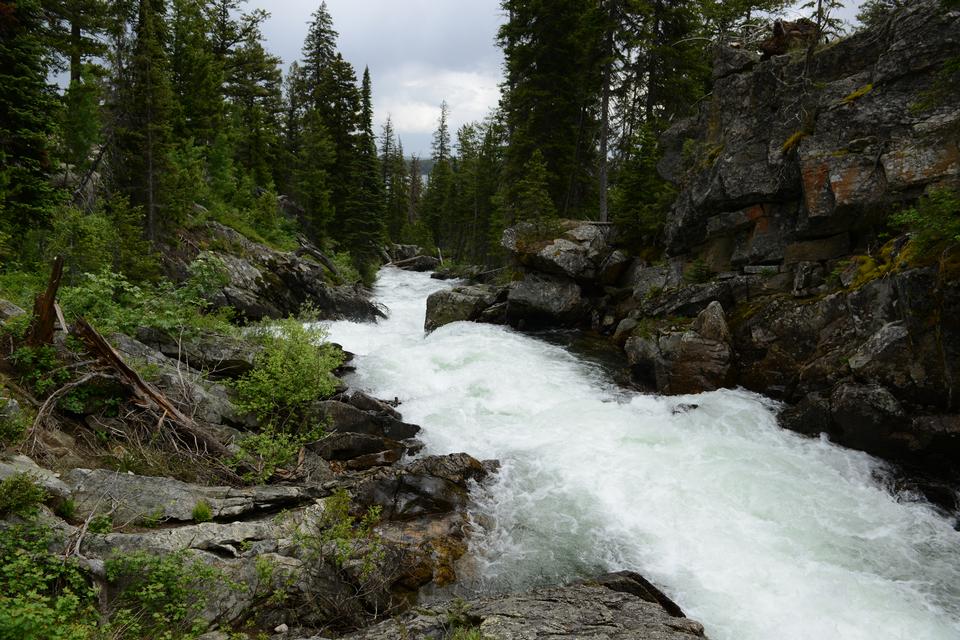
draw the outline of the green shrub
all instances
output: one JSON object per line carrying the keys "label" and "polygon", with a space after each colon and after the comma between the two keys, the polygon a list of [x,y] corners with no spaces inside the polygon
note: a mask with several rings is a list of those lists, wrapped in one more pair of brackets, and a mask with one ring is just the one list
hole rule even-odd
{"label": "green shrub", "polygon": [[360,273],[353,264],[353,260],[349,252],[342,251],[333,254],[331,259],[337,268],[345,283],[347,284],[361,282],[362,278]]}
{"label": "green shrub", "polygon": [[30,426],[30,422],[26,415],[21,411],[7,411],[9,400],[5,398],[0,398],[0,449],[11,446],[20,444]]}
{"label": "green shrub", "polygon": [[36,395],[42,396],[54,389],[59,387],[70,379],[70,374],[68,370],[63,368],[55,348],[48,345],[43,345],[38,347],[20,347],[11,354],[10,359],[20,377],[20,381],[31,389]]}
{"label": "green shrub", "polygon": [[336,390],[338,382],[331,372],[342,364],[342,354],[325,341],[325,331],[319,326],[306,326],[298,319],[290,318],[263,328],[262,335],[264,349],[257,355],[253,369],[235,383],[238,399],[238,408],[244,412],[254,413],[262,423],[284,432],[297,431],[302,425],[296,421],[303,418],[303,411],[314,401],[329,396]]}
{"label": "green shrub", "polygon": [[79,285],[62,289],[60,299],[68,318],[83,315],[103,333],[121,332],[132,333],[137,327],[146,326],[170,332],[209,330],[227,332],[232,329],[224,314],[211,314],[206,312],[208,305],[201,294],[216,283],[221,274],[216,263],[203,261],[198,265],[191,265],[191,277],[183,287],[178,288],[169,282],[134,284],[121,275],[108,271],[84,274]]}
{"label": "green shrub", "polygon": [[295,434],[277,430],[269,425],[260,433],[244,437],[236,443],[239,451],[228,463],[232,468],[239,469],[243,468],[250,469],[242,476],[245,481],[258,484],[267,483],[277,470],[285,467],[295,459],[304,445],[317,440],[323,436],[323,427],[319,426],[305,433]]}
{"label": "green shrub", "polygon": [[108,514],[102,514],[92,518],[88,525],[88,531],[95,534],[110,534],[113,530],[113,526],[112,517]]}
{"label": "green shrub", "polygon": [[65,559],[49,552],[51,533],[48,528],[29,522],[0,530],[0,637],[27,640],[85,640],[94,637],[97,620],[96,594],[74,559]]}
{"label": "green shrub", "polygon": [[23,517],[28,517],[36,514],[40,505],[44,503],[48,497],[47,493],[43,488],[36,485],[32,477],[26,473],[18,473],[0,481],[0,516],[11,515],[17,515]]}
{"label": "green shrub", "polygon": [[212,518],[212,509],[210,504],[206,500],[200,499],[195,505],[192,511],[192,518],[196,523],[209,522]]}
{"label": "green shrub", "polygon": [[207,624],[201,617],[211,595],[211,584],[224,578],[220,572],[199,560],[192,560],[184,552],[160,557],[140,552],[113,558],[106,563],[107,578],[119,590],[112,604],[106,632],[125,638],[148,640],[196,638],[205,631]]}
{"label": "green shrub", "polygon": [[915,234],[915,240],[922,249],[940,242],[960,242],[960,195],[957,191],[949,189],[937,189],[922,197],[914,207],[896,213],[891,216],[890,221],[893,226],[910,230]]}
{"label": "green shrub", "polygon": [[[339,489],[324,501],[324,508],[318,523],[316,532],[306,533],[299,531],[294,534],[294,542],[313,560],[331,560],[336,567],[341,568],[351,559],[358,558],[361,563],[361,576],[365,578],[370,576],[384,557],[384,550],[379,538],[374,529],[381,518],[381,506],[370,507],[364,515],[358,519],[351,514],[351,497],[345,489]],[[332,556],[325,556],[326,551],[332,547]]]}

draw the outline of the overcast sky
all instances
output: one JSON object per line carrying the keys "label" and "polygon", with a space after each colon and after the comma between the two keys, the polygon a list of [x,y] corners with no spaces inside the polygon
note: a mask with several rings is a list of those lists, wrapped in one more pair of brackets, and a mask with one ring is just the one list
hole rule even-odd
{"label": "overcast sky", "polygon": [[[408,154],[429,155],[431,135],[436,126],[441,101],[446,100],[451,108],[451,128],[454,132],[461,124],[483,118],[497,105],[502,69],[502,56],[495,44],[496,31],[503,19],[499,0],[327,0],[328,8],[339,36],[339,49],[361,76],[364,66],[369,66],[372,78],[377,133],[387,116],[391,116]],[[266,9],[272,14],[264,26],[269,50],[283,59],[285,66],[298,58],[311,16],[321,0],[250,0],[249,6]],[[858,0],[848,0],[844,18],[852,19]]]}

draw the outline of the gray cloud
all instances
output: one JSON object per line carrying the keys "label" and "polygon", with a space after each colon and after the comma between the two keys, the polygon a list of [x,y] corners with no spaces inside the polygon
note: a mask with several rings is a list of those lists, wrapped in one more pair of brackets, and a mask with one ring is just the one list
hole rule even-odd
{"label": "gray cloud", "polygon": [[[497,103],[502,71],[502,56],[494,41],[502,16],[498,0],[328,0],[328,7],[340,36],[339,49],[361,74],[364,66],[369,66],[373,82],[377,129],[390,115],[408,153],[429,154],[431,135],[436,125],[441,101],[447,100],[451,109],[451,125],[454,130],[463,123],[483,118]],[[281,57],[286,65],[298,59],[311,16],[321,0],[252,0],[248,6],[266,9],[272,15],[264,27],[269,49]]]}

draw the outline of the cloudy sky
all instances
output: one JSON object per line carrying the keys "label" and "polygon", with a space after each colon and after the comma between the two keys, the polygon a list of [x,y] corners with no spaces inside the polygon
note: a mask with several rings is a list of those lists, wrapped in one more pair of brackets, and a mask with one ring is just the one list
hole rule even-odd
{"label": "cloudy sky", "polygon": [[[502,16],[499,0],[327,0],[328,7],[340,36],[339,45],[344,57],[354,65],[360,75],[364,66],[369,66],[373,82],[377,132],[388,115],[392,117],[408,154],[429,155],[431,135],[436,126],[441,101],[446,100],[451,107],[451,127],[454,131],[463,123],[481,119],[497,104],[501,77],[502,56],[494,41]],[[286,65],[298,59],[311,14],[319,6],[320,0],[250,0],[249,6],[266,9],[272,16],[263,27],[269,49],[281,57]],[[857,1],[848,0],[844,17],[852,19]]]}
{"label": "cloudy sky", "polygon": [[[502,18],[497,0],[327,0],[328,8],[340,37],[339,47],[345,58],[355,66],[359,77],[364,66],[369,66],[373,83],[377,132],[388,115],[393,119],[408,154],[429,155],[432,132],[436,127],[440,103],[445,99],[451,107],[451,127],[454,131],[462,123],[481,119],[497,104],[503,57],[493,41]],[[298,59],[311,14],[319,6],[320,0],[250,0],[249,7],[262,7],[272,14],[264,27],[269,49],[287,64]]]}

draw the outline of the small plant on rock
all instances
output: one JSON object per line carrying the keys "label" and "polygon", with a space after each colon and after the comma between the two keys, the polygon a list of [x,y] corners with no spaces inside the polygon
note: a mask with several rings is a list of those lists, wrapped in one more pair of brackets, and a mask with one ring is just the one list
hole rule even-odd
{"label": "small plant on rock", "polygon": [[192,519],[198,523],[208,522],[212,520],[212,509],[210,504],[206,500],[200,499],[195,505],[192,511]]}
{"label": "small plant on rock", "polygon": [[26,473],[18,473],[7,478],[0,482],[0,516],[13,515],[28,517],[36,514],[40,505],[44,503],[48,496],[44,489],[36,485],[32,477]]}

